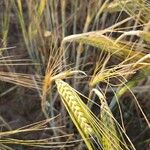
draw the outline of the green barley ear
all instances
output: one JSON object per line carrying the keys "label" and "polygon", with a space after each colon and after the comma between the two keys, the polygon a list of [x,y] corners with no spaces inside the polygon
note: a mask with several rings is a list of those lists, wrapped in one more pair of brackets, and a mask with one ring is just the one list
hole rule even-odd
{"label": "green barley ear", "polygon": [[[133,8],[133,5],[131,0],[126,0],[122,1],[122,3],[120,6],[121,1],[120,4],[118,1],[114,1],[108,4],[107,5],[107,6],[104,10],[104,12],[109,12],[110,13],[122,11],[126,8]],[[121,8],[123,7],[124,5],[124,8]],[[121,6],[122,4],[122,7]]]}
{"label": "green barley ear", "polygon": [[136,13],[137,15],[140,11],[140,16],[139,21],[143,23],[147,23],[149,20],[150,19],[149,15],[150,9],[149,11],[149,6],[146,2],[145,0],[114,0],[108,4],[107,3],[107,7],[105,7],[104,12],[114,13],[115,12],[120,12],[124,11],[128,14],[132,16],[136,16]]}
{"label": "green barley ear", "polygon": [[115,40],[108,37],[104,35],[99,31],[92,33],[92,32],[80,34],[72,35],[68,36],[63,39],[63,43],[70,42],[75,42],[89,45],[95,47],[99,48],[99,49],[107,52],[113,55],[118,57],[120,59],[126,59],[130,58],[130,60],[135,61],[139,60],[140,59],[145,56],[145,54],[141,52],[134,51],[132,50],[133,48],[125,44],[120,42],[116,43],[115,44]]}
{"label": "green barley ear", "polygon": [[93,133],[93,129],[91,128],[90,123],[88,120],[87,116],[89,116],[90,115],[86,115],[89,113],[87,109],[85,108],[87,107],[82,101],[78,95],[73,88],[66,83],[60,79],[58,79],[54,82],[56,82],[57,88],[63,102],[73,122],[77,128],[82,137],[86,144],[88,148],[88,149],[92,150],[92,144],[89,138],[92,133]]}
{"label": "green barley ear", "polygon": [[[132,65],[128,64],[128,66],[127,65],[121,66],[118,65],[118,66],[111,68],[103,70],[101,70],[97,73],[93,75],[93,78],[92,76],[90,83],[89,81],[89,85],[93,87],[94,86],[95,86],[101,82],[107,82],[107,80],[113,78],[124,77],[124,79],[129,75],[134,74],[136,70],[132,69],[131,71],[131,67],[134,65],[130,64]],[[130,65],[130,68],[129,66]]]}
{"label": "green barley ear", "polygon": [[[103,127],[104,128],[109,129],[105,131],[109,132],[107,134],[108,138],[106,138],[103,134],[102,137],[102,143],[104,150],[114,150],[118,149],[117,150],[121,149],[120,146],[119,139],[116,129],[115,123],[113,118],[113,114],[112,114],[110,109],[105,98],[101,93],[101,92],[96,89],[93,89],[93,90],[99,98],[101,103],[101,120]],[[110,143],[110,140],[114,142],[112,143]],[[114,146],[115,144],[115,148]]]}

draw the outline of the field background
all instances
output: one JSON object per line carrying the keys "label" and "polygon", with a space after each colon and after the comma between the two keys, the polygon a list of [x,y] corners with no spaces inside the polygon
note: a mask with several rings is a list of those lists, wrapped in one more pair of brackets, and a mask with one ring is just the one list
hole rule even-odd
{"label": "field background", "polygon": [[[1,0],[0,3],[0,130],[0,150],[23,150],[62,149],[75,150],[90,149],[91,144],[93,149],[103,149],[105,150],[126,149],[149,150],[150,148],[150,87],[150,16],[150,2],[146,0],[64,0]],[[68,91],[73,93],[68,95]],[[120,124],[121,129],[117,129]],[[88,114],[93,113],[92,117]],[[101,95],[98,95],[97,89]],[[92,135],[89,133],[92,129]],[[78,99],[79,95],[82,100]],[[112,136],[109,131],[113,132]],[[92,120],[96,122],[92,124]]]}

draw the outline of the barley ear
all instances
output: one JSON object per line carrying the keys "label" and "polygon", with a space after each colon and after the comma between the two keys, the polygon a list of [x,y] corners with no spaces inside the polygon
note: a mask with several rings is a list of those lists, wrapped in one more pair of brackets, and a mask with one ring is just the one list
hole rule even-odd
{"label": "barley ear", "polygon": [[[102,135],[102,144],[104,149],[107,150],[111,149],[112,150],[117,150],[115,149],[119,150],[121,149],[119,141],[120,141],[117,133],[115,123],[113,118],[113,114],[112,114],[110,109],[105,98],[102,93],[98,90],[97,89],[93,89],[93,90],[99,98],[101,103],[101,112],[100,117],[101,115],[101,120],[103,127],[105,130],[107,134],[107,139],[105,135]],[[111,141],[113,142],[110,142]]]}
{"label": "barley ear", "polygon": [[57,79],[55,82],[57,86],[58,91],[62,101],[64,104],[73,122],[77,128],[79,132],[82,137],[88,148],[88,149],[93,150],[91,140],[89,138],[93,131],[92,127],[91,129],[90,122],[88,120],[87,116],[91,116],[89,115],[85,115],[89,113],[87,109],[85,108],[87,107],[82,101],[76,92],[71,86],[60,79]]}

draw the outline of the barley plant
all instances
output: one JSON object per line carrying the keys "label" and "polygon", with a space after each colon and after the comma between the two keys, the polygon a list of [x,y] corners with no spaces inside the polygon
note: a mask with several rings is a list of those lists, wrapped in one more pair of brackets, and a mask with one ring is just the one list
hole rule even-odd
{"label": "barley plant", "polygon": [[42,149],[66,150],[150,150],[150,135],[149,131],[150,125],[150,103],[149,99],[150,95],[150,52],[150,2],[147,0],[45,0],[0,0],[0,90],[0,150],[44,150]]}

